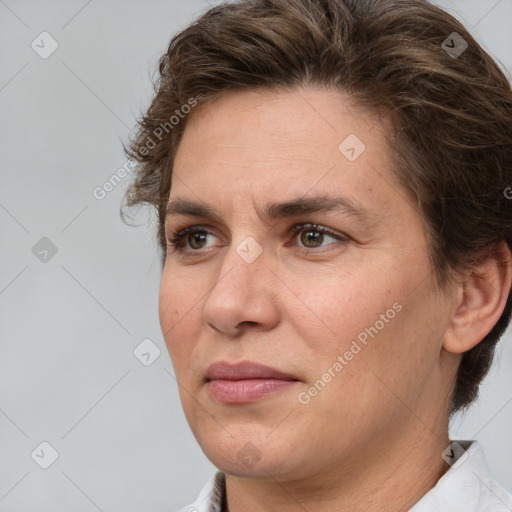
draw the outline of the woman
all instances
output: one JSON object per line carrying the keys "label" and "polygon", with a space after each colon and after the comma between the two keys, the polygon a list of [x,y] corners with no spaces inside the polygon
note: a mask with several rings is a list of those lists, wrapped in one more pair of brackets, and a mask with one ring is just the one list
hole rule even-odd
{"label": "woman", "polygon": [[449,417],[472,403],[491,362],[494,348],[510,320],[512,267],[512,91],[505,75],[458,21],[425,0],[238,0],[215,7],[173,38],[161,62],[156,95],[128,152],[138,163],[135,179],[127,193],[126,204],[150,203],[156,207],[163,268],[160,293],[160,322],[179,385],[181,401],[189,424],[206,457],[219,469],[187,511],[448,511],[512,510],[512,497],[488,473],[481,449],[475,441],[449,441]]}

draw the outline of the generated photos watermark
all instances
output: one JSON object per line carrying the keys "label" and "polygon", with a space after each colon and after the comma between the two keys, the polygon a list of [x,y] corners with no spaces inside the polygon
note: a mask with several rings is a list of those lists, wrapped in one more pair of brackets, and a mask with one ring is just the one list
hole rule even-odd
{"label": "generated photos watermark", "polygon": [[[157,146],[157,141],[161,141],[165,135],[169,134],[192,110],[198,103],[195,98],[190,98],[187,103],[183,104],[180,109],[176,109],[167,122],[158,125],[146,138],[145,144],[139,149],[139,153],[142,157],[148,155],[149,151]],[[133,173],[137,165],[137,161],[133,160],[128,160],[119,168],[102,184],[95,187],[92,192],[95,199],[101,201],[120,184],[123,179]]]}
{"label": "generated photos watermark", "polygon": [[368,337],[374,338],[403,308],[399,302],[395,302],[385,313],[381,314],[379,319],[371,326],[366,328],[357,335],[357,339],[352,340],[350,347],[343,355],[339,355],[336,360],[307,391],[303,391],[298,394],[298,400],[301,404],[306,405],[310,403],[312,398],[318,395],[349,363],[358,354],[367,346],[369,341]]}

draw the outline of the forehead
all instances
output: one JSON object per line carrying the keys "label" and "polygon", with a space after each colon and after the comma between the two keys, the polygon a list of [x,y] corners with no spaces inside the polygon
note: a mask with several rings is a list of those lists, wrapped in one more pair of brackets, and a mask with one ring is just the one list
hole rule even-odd
{"label": "forehead", "polygon": [[[286,144],[301,144],[305,142],[317,145],[327,145],[343,136],[349,130],[353,134],[363,133],[387,121],[356,106],[354,98],[350,94],[318,87],[298,88],[278,88],[270,90],[258,88],[238,91],[228,91],[213,101],[199,106],[192,112],[187,121],[184,138],[192,136],[199,137],[208,143],[231,140],[244,142],[244,147],[249,148],[252,142],[265,143],[269,146],[282,147]],[[379,138],[378,127],[374,136]]]}
{"label": "forehead", "polygon": [[171,197],[185,198],[191,201],[209,203],[213,201],[234,202],[242,196],[271,199],[261,202],[274,204],[287,199],[309,196],[357,198],[362,208],[370,211],[380,204],[383,209],[391,201],[395,200],[399,186],[394,175],[388,147],[385,137],[386,121],[363,112],[347,94],[324,89],[306,89],[254,90],[230,92],[207,104],[200,105],[189,118],[174,161]]}

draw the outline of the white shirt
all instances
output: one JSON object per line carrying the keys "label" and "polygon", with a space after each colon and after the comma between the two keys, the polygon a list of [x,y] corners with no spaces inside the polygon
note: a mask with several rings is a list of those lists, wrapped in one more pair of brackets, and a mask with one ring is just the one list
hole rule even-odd
{"label": "white shirt", "polygon": [[[455,456],[451,462],[451,467],[438,481],[436,485],[421,498],[408,512],[512,512],[512,495],[502,487],[490,474],[481,448],[477,441],[457,441],[452,443],[459,447],[459,454],[455,449]],[[177,512],[223,512],[222,505],[225,494],[225,474],[218,470],[208,481],[201,491],[195,502]],[[454,456],[453,450],[450,456]]]}

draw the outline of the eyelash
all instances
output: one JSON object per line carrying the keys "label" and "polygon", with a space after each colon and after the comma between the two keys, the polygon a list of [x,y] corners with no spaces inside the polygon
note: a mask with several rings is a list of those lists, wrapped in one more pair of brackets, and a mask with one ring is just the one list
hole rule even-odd
{"label": "eyelash", "polygon": [[[167,246],[173,251],[184,253],[200,253],[203,249],[186,249],[183,247],[186,243],[186,236],[190,234],[201,233],[212,234],[206,229],[200,226],[188,226],[176,232],[171,232],[171,233],[167,240]],[[347,242],[350,238],[338,234],[318,224],[304,223],[292,226],[289,230],[290,234],[296,235],[303,231],[311,231],[323,234],[326,234],[342,242]],[[298,247],[299,252],[304,253],[319,252],[316,248],[310,248]]]}

